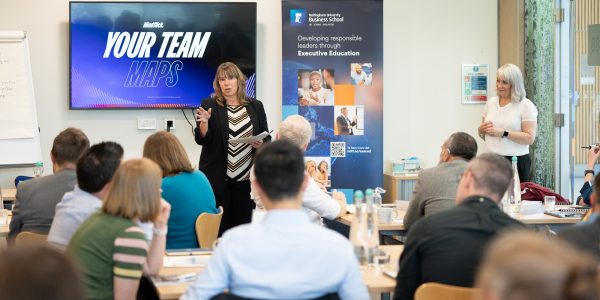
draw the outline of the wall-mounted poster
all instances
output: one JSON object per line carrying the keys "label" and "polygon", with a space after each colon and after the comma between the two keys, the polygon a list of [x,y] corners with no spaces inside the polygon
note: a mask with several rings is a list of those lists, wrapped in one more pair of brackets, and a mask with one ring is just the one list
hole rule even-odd
{"label": "wall-mounted poster", "polygon": [[313,129],[313,136],[305,154],[308,173],[325,187],[344,192],[349,203],[354,191],[382,186],[383,180],[383,0],[361,0],[342,1],[320,0],[283,0],[282,5],[283,39],[283,70],[282,119],[294,114],[302,115],[310,122]]}
{"label": "wall-mounted poster", "polygon": [[462,64],[462,95],[461,99],[463,104],[471,104],[486,103],[488,96],[488,87],[489,64]]}

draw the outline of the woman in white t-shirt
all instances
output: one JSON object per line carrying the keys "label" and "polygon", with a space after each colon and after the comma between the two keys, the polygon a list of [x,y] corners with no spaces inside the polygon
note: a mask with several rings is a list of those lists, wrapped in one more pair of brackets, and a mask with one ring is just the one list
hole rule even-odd
{"label": "woman in white t-shirt", "polygon": [[529,147],[535,140],[537,128],[537,110],[535,106],[526,96],[522,74],[519,68],[512,64],[505,64],[497,70],[496,88],[498,97],[493,97],[487,101],[483,115],[482,122],[478,128],[479,136],[485,141],[489,151],[502,155],[511,160],[513,155],[518,157],[518,171],[521,183],[530,181],[530,175],[531,159],[529,155]]}

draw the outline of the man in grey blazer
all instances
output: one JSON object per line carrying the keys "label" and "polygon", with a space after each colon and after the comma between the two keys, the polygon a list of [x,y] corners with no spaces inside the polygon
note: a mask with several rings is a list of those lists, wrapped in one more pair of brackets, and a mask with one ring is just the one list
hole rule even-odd
{"label": "man in grey blazer", "polygon": [[447,209],[456,205],[455,198],[460,175],[464,172],[468,161],[477,155],[477,144],[474,138],[469,134],[462,132],[455,132],[441,146],[440,160],[439,164],[435,167],[423,170],[419,174],[418,179],[413,190],[413,194],[409,204],[407,212],[404,217],[403,223],[407,230],[421,217]]}
{"label": "man in grey blazer", "polygon": [[12,242],[18,233],[23,231],[47,234],[54,217],[56,204],[60,201],[65,193],[74,189],[76,182],[76,174],[75,170],[77,161],[81,156],[89,147],[89,141],[87,137],[81,130],[74,128],[67,128],[55,137],[51,151],[51,157],[53,172],[54,174],[22,182],[17,186],[16,200],[10,225],[10,230],[8,236],[8,241]]}

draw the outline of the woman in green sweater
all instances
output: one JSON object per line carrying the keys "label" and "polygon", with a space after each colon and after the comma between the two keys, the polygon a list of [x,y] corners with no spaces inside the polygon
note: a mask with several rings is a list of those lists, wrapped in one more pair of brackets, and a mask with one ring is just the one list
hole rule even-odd
{"label": "woman in green sweater", "polygon": [[[82,273],[87,299],[135,299],[142,274],[151,275],[157,274],[162,266],[170,208],[169,204],[160,199],[160,189],[161,169],[149,159],[134,159],[125,162],[118,168],[111,182],[111,188],[101,210],[89,217],[76,231],[67,248],[67,253],[74,257]],[[142,229],[138,226],[138,222],[154,222],[152,242],[148,243]]]}

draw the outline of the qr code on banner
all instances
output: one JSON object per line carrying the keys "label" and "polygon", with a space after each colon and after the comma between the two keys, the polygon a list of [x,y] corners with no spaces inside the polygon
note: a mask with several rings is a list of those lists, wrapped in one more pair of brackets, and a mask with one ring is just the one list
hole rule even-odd
{"label": "qr code on banner", "polygon": [[330,145],[330,156],[333,157],[346,157],[346,143],[344,142],[331,142]]}

